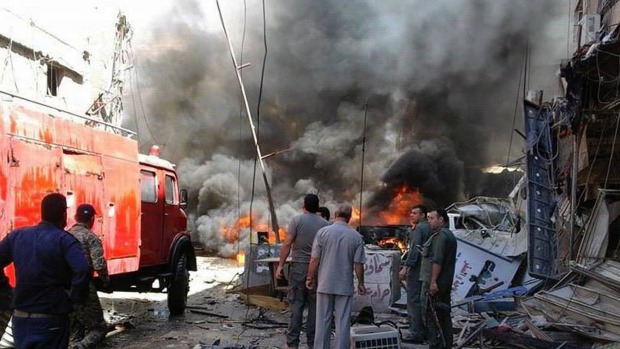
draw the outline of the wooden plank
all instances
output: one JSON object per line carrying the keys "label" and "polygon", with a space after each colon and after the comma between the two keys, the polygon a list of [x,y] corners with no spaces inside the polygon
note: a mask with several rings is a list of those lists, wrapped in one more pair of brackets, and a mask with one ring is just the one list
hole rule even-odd
{"label": "wooden plank", "polygon": [[190,309],[191,314],[192,313],[204,315],[213,317],[222,318],[226,319],[228,316],[210,312],[201,310],[194,309]]}
{"label": "wooden plank", "polygon": [[285,303],[276,298],[267,296],[258,295],[250,294],[252,295],[243,294],[243,293],[239,295],[242,300],[248,304],[254,305],[260,307],[266,308],[272,310],[277,310],[279,311],[284,310],[287,308]]}
{"label": "wooden plank", "polygon": [[534,324],[532,323],[530,319],[525,319],[525,323],[526,325],[530,330],[536,338],[547,341],[552,341],[552,338],[546,334],[541,330]]}
{"label": "wooden plank", "polygon": [[548,349],[556,349],[561,346],[562,349],[586,349],[587,347],[577,345],[565,342],[561,342],[547,341],[527,336],[509,332],[499,332],[492,329],[483,329],[482,332],[483,337],[490,339],[496,340],[511,346],[521,348]]}

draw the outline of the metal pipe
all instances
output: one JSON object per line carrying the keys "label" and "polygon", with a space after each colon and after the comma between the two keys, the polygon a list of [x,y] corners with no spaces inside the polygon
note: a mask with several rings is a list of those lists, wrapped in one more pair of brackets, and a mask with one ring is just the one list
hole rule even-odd
{"label": "metal pipe", "polygon": [[113,128],[130,135],[135,135],[136,133],[132,131],[109,123],[101,120],[96,119],[83,115],[78,114],[56,107],[47,104],[15,94],[6,91],[0,90],[0,94],[3,94],[41,106],[58,111],[64,113],[86,120],[90,121],[107,126]]}
{"label": "metal pipe", "polygon": [[252,117],[246,93],[242,76],[240,70],[244,67],[238,65],[235,55],[232,43],[229,37],[228,32],[222,13],[219,2],[219,0],[216,0],[218,10],[224,33],[229,45],[229,49],[242,95],[246,110],[256,149],[258,159],[261,169],[266,191],[271,217],[271,223],[275,236],[276,243],[280,243],[279,230],[274,204],[268,179],[267,180],[266,170],[260,148],[256,131]]}

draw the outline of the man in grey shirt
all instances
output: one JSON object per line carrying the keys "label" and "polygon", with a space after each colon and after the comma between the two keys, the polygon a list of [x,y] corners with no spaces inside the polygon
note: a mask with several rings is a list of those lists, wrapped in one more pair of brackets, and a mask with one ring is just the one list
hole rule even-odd
{"label": "man in grey shirt", "polygon": [[319,198],[313,194],[309,194],[304,197],[303,214],[294,217],[289,224],[287,236],[281,247],[279,264],[275,274],[277,278],[283,278],[283,268],[290,252],[291,262],[289,268],[289,287],[288,294],[289,308],[291,315],[287,333],[287,347],[292,348],[298,348],[300,340],[300,334],[303,321],[304,306],[308,306],[308,313],[306,327],[307,344],[309,348],[313,348],[315,332],[316,306],[316,291],[306,288],[305,284],[313,241],[318,230],[330,224],[316,213],[319,207]]}
{"label": "man in grey shirt", "polygon": [[[316,333],[314,342],[317,349],[330,349],[330,342],[331,324],[335,313],[336,334],[334,348],[341,349],[348,349],[350,345],[350,319],[352,300],[354,291],[353,284],[353,270],[358,278],[358,293],[362,295],[366,293],[366,289],[364,285],[364,266],[365,258],[364,245],[361,235],[348,225],[352,212],[351,205],[341,205],[335,213],[335,220],[333,224],[319,230],[314,241],[306,285],[310,289],[317,289],[317,304]],[[318,284],[316,281],[318,270]]]}

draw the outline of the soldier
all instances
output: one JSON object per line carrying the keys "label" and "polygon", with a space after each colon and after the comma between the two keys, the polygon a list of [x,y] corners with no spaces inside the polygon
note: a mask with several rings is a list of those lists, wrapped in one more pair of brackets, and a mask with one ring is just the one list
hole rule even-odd
{"label": "soldier", "polygon": [[[107,326],[103,316],[103,312],[94,282],[91,282],[89,286],[89,299],[85,306],[77,306],[72,316],[72,341],[74,349],[83,348],[93,348],[103,341],[107,332]],[[103,252],[103,248],[101,240],[91,230],[94,224],[96,216],[96,212],[93,206],[89,204],[82,204],[77,207],[75,218],[77,223],[68,231],[79,240],[87,256],[91,265],[106,288],[109,284],[109,278],[107,270],[107,264]]]}

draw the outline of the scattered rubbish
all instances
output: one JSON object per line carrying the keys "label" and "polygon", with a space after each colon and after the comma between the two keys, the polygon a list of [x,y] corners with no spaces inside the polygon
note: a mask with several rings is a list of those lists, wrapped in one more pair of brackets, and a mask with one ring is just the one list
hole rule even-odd
{"label": "scattered rubbish", "polygon": [[221,342],[218,338],[214,343],[209,345],[207,344],[200,343],[194,346],[192,349],[258,349],[258,347],[253,345],[249,346],[241,345],[233,345],[221,344]]}

